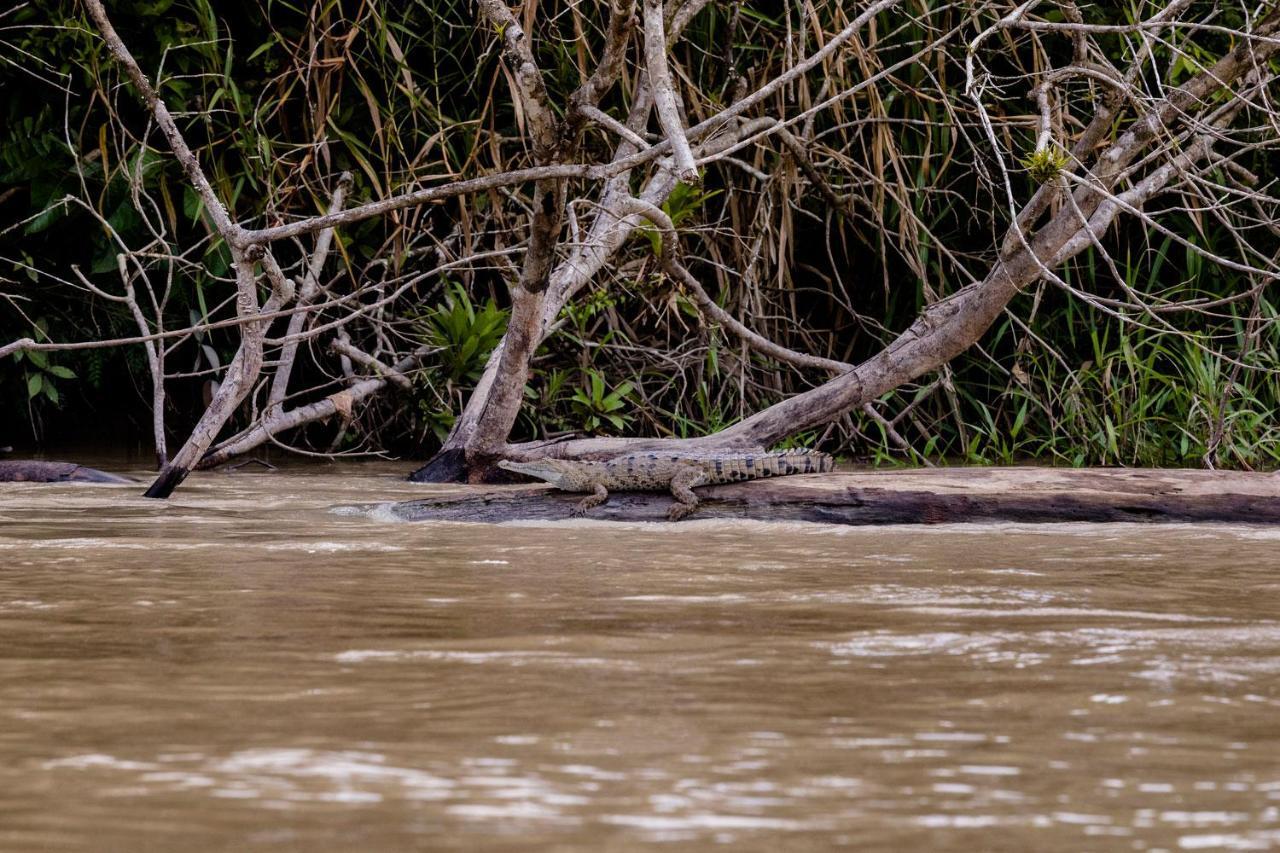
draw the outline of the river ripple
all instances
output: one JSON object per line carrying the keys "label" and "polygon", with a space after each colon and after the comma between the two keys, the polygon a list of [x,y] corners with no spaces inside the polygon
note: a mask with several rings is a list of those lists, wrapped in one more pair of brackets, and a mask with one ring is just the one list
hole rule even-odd
{"label": "river ripple", "polygon": [[629,850],[641,848],[767,850],[1250,850],[1280,847],[1280,531],[1251,527],[1078,525],[857,528],[699,521],[670,525],[515,525],[409,524],[327,511],[336,504],[420,496],[427,490],[396,480],[402,466],[352,465],[198,477],[167,504],[141,500],[135,487],[6,485],[0,491],[0,850]]}

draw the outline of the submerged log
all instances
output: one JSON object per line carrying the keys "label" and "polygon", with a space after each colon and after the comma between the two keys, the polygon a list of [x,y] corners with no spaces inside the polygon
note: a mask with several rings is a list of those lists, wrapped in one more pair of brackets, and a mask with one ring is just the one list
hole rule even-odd
{"label": "submerged log", "polygon": [[[726,484],[696,489],[702,502],[690,519],[752,519],[770,521],[803,521],[853,525],[978,522],[1217,522],[1280,523],[1280,475],[1197,470],[1109,469],[1064,469],[1020,467],[837,472]],[[400,519],[487,522],[568,519],[581,496],[538,486],[511,487],[458,487],[442,494],[393,504],[390,511]],[[668,494],[615,491],[606,504],[588,511],[586,518],[619,521],[662,521],[673,500]]]}
{"label": "submerged log", "polygon": [[28,482],[51,483],[73,482],[80,483],[135,483],[132,479],[79,465],[75,463],[37,460],[0,460],[0,482]]}

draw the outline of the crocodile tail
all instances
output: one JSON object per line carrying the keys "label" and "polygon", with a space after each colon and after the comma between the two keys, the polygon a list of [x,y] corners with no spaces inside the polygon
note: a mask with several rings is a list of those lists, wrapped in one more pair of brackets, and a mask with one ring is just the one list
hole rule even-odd
{"label": "crocodile tail", "polygon": [[802,450],[783,450],[755,458],[755,467],[760,470],[760,476],[777,476],[797,474],[824,473],[833,470],[834,464],[832,457],[824,453]]}

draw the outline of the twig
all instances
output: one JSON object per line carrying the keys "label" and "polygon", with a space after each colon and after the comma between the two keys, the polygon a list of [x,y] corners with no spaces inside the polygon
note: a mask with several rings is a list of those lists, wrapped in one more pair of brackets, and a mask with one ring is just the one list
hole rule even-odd
{"label": "twig", "polygon": [[699,176],[681,118],[678,100],[668,67],[666,55],[667,49],[664,27],[662,0],[644,0],[643,10],[646,65],[659,122],[672,148],[677,178],[688,184],[697,184]]}

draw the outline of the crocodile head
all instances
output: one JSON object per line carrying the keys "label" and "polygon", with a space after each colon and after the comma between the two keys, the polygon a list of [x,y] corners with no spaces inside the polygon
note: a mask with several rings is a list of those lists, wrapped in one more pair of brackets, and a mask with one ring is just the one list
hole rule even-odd
{"label": "crocodile head", "polygon": [[549,459],[543,459],[529,462],[520,462],[508,460],[502,460],[497,463],[500,468],[543,480],[558,488],[563,488],[567,489],[570,472],[568,466],[572,464],[561,460]]}

